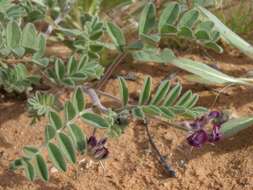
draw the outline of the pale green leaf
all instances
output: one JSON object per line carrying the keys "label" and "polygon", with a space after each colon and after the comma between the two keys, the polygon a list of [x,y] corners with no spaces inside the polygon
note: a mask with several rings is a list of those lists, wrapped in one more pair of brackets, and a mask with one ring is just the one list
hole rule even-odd
{"label": "pale green leaf", "polygon": [[49,180],[48,168],[46,164],[46,162],[42,156],[43,155],[37,154],[35,157],[35,168],[37,176],[39,176],[42,180],[47,181]]}
{"label": "pale green leaf", "polygon": [[148,77],[145,78],[143,88],[140,94],[139,101],[139,103],[137,104],[141,105],[145,104],[149,101],[151,93],[152,82],[152,78],[148,76]]}
{"label": "pale green leaf", "polygon": [[60,150],[61,150],[64,156],[66,156],[66,157],[72,164],[76,163],[76,156],[74,148],[72,143],[69,137],[64,134],[65,133],[59,132],[57,138],[60,146]]}
{"label": "pale green leaf", "polygon": [[120,77],[118,78],[120,90],[120,96],[124,107],[125,106],[128,104],[128,99],[129,95],[126,81],[125,80],[123,77]]}
{"label": "pale green leaf", "polygon": [[82,117],[84,120],[86,122],[97,128],[109,128],[109,123],[108,125],[107,121],[97,114],[93,113],[92,113],[86,112],[88,113],[84,113],[82,116]]}
{"label": "pale green leaf", "polygon": [[67,166],[62,153],[58,147],[58,146],[52,143],[48,143],[47,147],[49,159],[51,160],[53,164],[59,171],[64,171],[64,173],[67,169]]}

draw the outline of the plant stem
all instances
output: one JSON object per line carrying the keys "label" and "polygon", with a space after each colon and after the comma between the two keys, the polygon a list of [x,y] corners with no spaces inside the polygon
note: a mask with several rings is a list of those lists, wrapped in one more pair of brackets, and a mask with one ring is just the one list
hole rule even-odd
{"label": "plant stem", "polygon": [[96,92],[93,88],[89,88],[83,87],[84,92],[90,97],[92,102],[94,106],[98,107],[100,111],[104,113],[108,112],[108,109],[104,106],[102,104]]}
{"label": "plant stem", "polygon": [[116,57],[114,61],[108,68],[106,72],[103,77],[98,84],[97,83],[96,89],[101,89],[109,78],[110,78],[113,72],[117,67],[124,59],[127,55],[127,53],[124,53],[120,54]]}
{"label": "plant stem", "polygon": [[122,103],[122,101],[118,98],[117,97],[103,91],[99,90],[94,90],[98,93],[97,94],[107,97],[120,103]]}
{"label": "plant stem", "polygon": [[61,14],[59,14],[59,15],[54,21],[52,25],[51,23],[48,27],[46,33],[45,31],[45,35],[48,37],[52,32],[55,25],[56,26],[61,22],[63,21],[66,15],[68,15],[68,14],[70,11],[75,2],[75,0],[71,0],[73,1],[67,1]]}
{"label": "plant stem", "polygon": [[148,138],[149,142],[153,149],[154,150],[159,162],[163,167],[167,175],[168,173],[169,177],[175,177],[176,175],[175,171],[171,168],[171,167],[166,161],[164,157],[165,156],[162,156],[160,152],[156,146],[150,134],[148,127],[148,124],[145,120],[144,124]]}

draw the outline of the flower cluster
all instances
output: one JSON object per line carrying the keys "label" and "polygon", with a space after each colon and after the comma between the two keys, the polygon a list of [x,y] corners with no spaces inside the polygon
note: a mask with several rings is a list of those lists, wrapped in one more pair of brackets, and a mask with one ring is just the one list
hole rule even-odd
{"label": "flower cluster", "polygon": [[[222,112],[214,111],[213,111],[208,114],[204,115],[193,122],[189,123],[188,126],[191,130],[191,134],[187,137],[187,141],[189,145],[199,148],[203,145],[208,142],[213,143],[219,141],[223,135],[220,133],[220,129],[223,123],[224,123],[228,120],[228,116]],[[212,131],[210,132],[206,131],[204,128],[207,124],[211,123],[212,125]]]}
{"label": "flower cluster", "polygon": [[90,136],[88,140],[88,153],[91,158],[97,161],[98,161],[102,160],[108,157],[109,152],[107,148],[106,149],[105,145],[107,141],[107,139],[105,138],[103,138],[98,141],[95,136]]}

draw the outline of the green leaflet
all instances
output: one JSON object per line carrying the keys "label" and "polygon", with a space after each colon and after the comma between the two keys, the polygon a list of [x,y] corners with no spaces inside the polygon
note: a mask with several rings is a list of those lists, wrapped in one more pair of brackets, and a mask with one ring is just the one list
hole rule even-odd
{"label": "green leaflet", "polygon": [[175,113],[168,108],[163,106],[163,107],[160,108],[161,113],[161,117],[162,116],[170,120],[171,118],[172,120],[175,116]]}
{"label": "green leaflet", "polygon": [[142,34],[147,34],[154,26],[156,22],[156,9],[154,3],[149,2],[144,8],[141,14],[139,24],[139,37]]}
{"label": "green leaflet", "polygon": [[128,99],[129,95],[127,85],[125,79],[122,77],[120,77],[118,78],[120,90],[120,96],[124,107],[125,106],[128,104]]}
{"label": "green leaflet", "polygon": [[178,82],[177,85],[171,89],[165,100],[163,104],[165,107],[173,105],[174,103],[180,95],[182,90],[182,87]]}
{"label": "green leaflet", "polygon": [[146,106],[142,106],[142,110],[143,112],[152,116],[160,116],[161,114],[161,110],[159,109],[160,108],[154,105],[148,105]]}
{"label": "green leaflet", "polygon": [[148,76],[148,77],[145,78],[144,85],[142,90],[140,94],[139,103],[137,104],[142,105],[148,102],[150,97],[152,84],[152,78]]}
{"label": "green leaflet", "polygon": [[76,73],[78,69],[78,63],[75,59],[74,56],[71,56],[68,61],[67,66],[67,73],[68,75],[72,75]]}
{"label": "green leaflet", "polygon": [[192,28],[192,27],[196,22],[199,17],[199,11],[197,10],[193,9],[188,11],[187,11],[182,17],[179,22],[178,25],[179,28],[184,27]]}
{"label": "green leaflet", "polygon": [[63,61],[59,59],[57,59],[57,61],[55,63],[55,74],[58,80],[61,81],[63,80],[65,72],[65,67]]}
{"label": "green leaflet", "polygon": [[109,123],[108,125],[107,121],[97,114],[87,112],[88,113],[84,113],[82,116],[82,117],[84,120],[86,122],[97,128],[107,128],[109,127]]}
{"label": "green leaflet", "polygon": [[167,24],[165,25],[164,25],[160,32],[163,34],[176,34],[178,30],[177,29],[176,27],[168,24]]}
{"label": "green leaflet", "polygon": [[58,146],[52,143],[48,143],[47,147],[48,151],[48,154],[49,158],[57,169],[60,171],[65,171],[67,170],[67,166],[62,153],[58,147]]}
{"label": "green leaflet", "polygon": [[214,23],[211,21],[203,21],[205,22],[200,22],[196,27],[196,31],[201,30],[205,30],[203,31],[210,32],[214,27]]}
{"label": "green leaflet", "polygon": [[183,26],[180,28],[179,29],[177,33],[177,35],[184,38],[191,39],[193,38],[193,33],[191,29],[191,28],[185,26]]}
{"label": "green leaflet", "polygon": [[176,21],[179,15],[180,11],[180,5],[177,3],[169,3],[167,7],[162,11],[159,22],[158,26],[159,28],[159,30],[161,33],[163,29],[166,25],[170,24],[168,25],[173,25]]}
{"label": "green leaflet", "polygon": [[31,146],[25,146],[23,149],[24,154],[28,157],[30,157],[30,158],[34,156],[39,152],[38,148]]}
{"label": "green leaflet", "polygon": [[213,50],[217,52],[218,53],[222,53],[223,51],[223,50],[217,43],[211,42],[206,43],[204,45],[205,47]]}
{"label": "green leaflet", "polygon": [[164,80],[160,85],[157,90],[155,95],[152,99],[150,103],[151,104],[157,105],[160,104],[163,99],[164,99],[168,92],[170,87],[170,83],[169,80]]}
{"label": "green leaflet", "polygon": [[49,119],[52,126],[53,128],[57,130],[61,128],[63,124],[62,123],[60,116],[58,115],[59,114],[53,111],[52,110],[49,114]]}
{"label": "green leaflet", "polygon": [[72,100],[71,101],[77,113],[79,113],[84,110],[85,106],[85,100],[83,92],[81,88],[77,88],[74,93],[72,97]]}
{"label": "green leaflet", "polygon": [[64,106],[64,111],[65,121],[70,121],[74,119],[76,115],[76,113],[75,109],[73,105],[70,101],[67,101]]}
{"label": "green leaflet", "polygon": [[232,119],[222,125],[220,129],[221,133],[225,136],[223,137],[228,137],[232,136],[241,131],[247,128],[252,126],[253,124],[253,117],[241,117],[243,118],[233,119]]}
{"label": "green leaflet", "polygon": [[70,139],[70,138],[63,133],[61,132],[59,132],[57,138],[58,141],[60,145],[60,149],[62,152],[65,157],[66,155],[66,157],[72,164],[76,163],[76,157],[74,148]]}
{"label": "green leaflet", "polygon": [[37,41],[37,32],[35,27],[32,23],[28,23],[24,28],[23,30],[22,37],[22,46],[26,48],[32,49],[36,49]]}
{"label": "green leaflet", "polygon": [[21,37],[21,30],[16,21],[11,21],[7,24],[6,33],[7,47],[11,49],[14,49],[20,47]]}
{"label": "green leaflet", "polygon": [[53,128],[51,125],[47,125],[49,126],[46,126],[45,133],[45,140],[47,143],[52,139],[55,137],[56,134],[56,130],[54,126]]}
{"label": "green leaflet", "polygon": [[37,154],[35,157],[35,168],[37,169],[35,169],[37,176],[39,176],[42,180],[47,181],[49,180],[48,169],[48,168],[44,159],[42,156],[43,155]]}
{"label": "green leaflet", "polygon": [[24,159],[21,160],[22,164],[23,168],[24,166],[25,176],[26,176],[28,180],[33,181],[34,181],[36,177],[35,170],[32,164],[28,161]]}
{"label": "green leaflet", "polygon": [[204,30],[199,30],[195,33],[195,37],[199,40],[203,41],[207,41],[211,40],[211,37],[210,37],[208,32]]}
{"label": "green leaflet", "polygon": [[124,51],[124,48],[126,44],[125,36],[124,35],[120,28],[116,25],[110,22],[108,22],[106,26],[107,31],[113,42],[118,50],[122,52]]}
{"label": "green leaflet", "polygon": [[187,108],[193,108],[195,106],[199,99],[199,96],[197,94],[193,94],[182,106],[183,106]]}
{"label": "green leaflet", "polygon": [[79,127],[75,124],[70,124],[68,127],[68,129],[72,138],[76,149],[82,153],[80,154],[84,154],[86,152],[87,144],[87,140],[85,135],[81,129],[80,127]]}
{"label": "green leaflet", "polygon": [[189,90],[188,91],[183,94],[185,95],[182,95],[180,99],[179,99],[175,105],[176,106],[182,106],[187,103],[187,102],[192,96],[192,92],[193,91]]}

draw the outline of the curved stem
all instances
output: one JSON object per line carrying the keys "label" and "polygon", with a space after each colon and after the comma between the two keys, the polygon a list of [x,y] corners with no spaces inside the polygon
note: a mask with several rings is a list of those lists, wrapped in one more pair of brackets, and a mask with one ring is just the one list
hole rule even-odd
{"label": "curved stem", "polygon": [[144,124],[146,131],[149,141],[149,142],[153,149],[154,150],[159,162],[163,167],[165,171],[169,176],[170,177],[175,177],[176,175],[175,171],[172,168],[166,161],[164,157],[165,156],[162,156],[160,152],[156,146],[151,136],[149,131],[147,122],[144,123]]}

